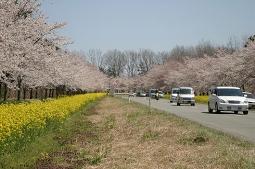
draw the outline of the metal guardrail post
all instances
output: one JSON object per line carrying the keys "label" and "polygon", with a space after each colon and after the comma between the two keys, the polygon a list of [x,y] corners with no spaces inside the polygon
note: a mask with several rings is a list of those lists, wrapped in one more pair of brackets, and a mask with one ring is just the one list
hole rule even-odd
{"label": "metal guardrail post", "polygon": [[149,113],[153,112],[151,110],[151,97],[149,95]]}

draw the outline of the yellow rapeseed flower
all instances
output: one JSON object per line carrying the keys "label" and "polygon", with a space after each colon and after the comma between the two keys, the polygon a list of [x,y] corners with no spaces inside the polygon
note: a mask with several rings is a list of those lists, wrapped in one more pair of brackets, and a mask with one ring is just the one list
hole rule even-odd
{"label": "yellow rapeseed flower", "polygon": [[1,104],[0,107],[0,148],[9,145],[6,143],[17,142],[22,142],[22,140],[28,141],[32,136],[37,134],[37,132],[43,131],[48,124],[55,123],[62,123],[69,114],[74,112],[78,110],[81,106],[89,102],[104,96],[107,94],[105,93],[93,93],[89,94],[77,95],[70,97],[65,97],[58,99],[42,102],[33,102],[29,104],[25,103],[15,104],[10,103],[8,104]]}

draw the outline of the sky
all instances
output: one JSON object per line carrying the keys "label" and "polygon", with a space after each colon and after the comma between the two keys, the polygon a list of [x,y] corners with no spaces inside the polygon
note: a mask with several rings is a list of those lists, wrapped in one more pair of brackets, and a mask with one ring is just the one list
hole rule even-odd
{"label": "sky", "polygon": [[129,50],[139,51],[141,49],[149,49],[155,52],[171,51],[175,46],[195,46],[203,41],[208,41],[214,45],[226,45],[230,38],[234,38],[241,40],[245,37],[255,35],[255,0],[42,0],[43,6],[40,7],[48,17],[47,23],[60,22],[67,22],[67,25],[57,33],[71,39],[74,43],[67,46],[68,51],[86,52],[93,48],[105,52],[116,49],[122,52]]}

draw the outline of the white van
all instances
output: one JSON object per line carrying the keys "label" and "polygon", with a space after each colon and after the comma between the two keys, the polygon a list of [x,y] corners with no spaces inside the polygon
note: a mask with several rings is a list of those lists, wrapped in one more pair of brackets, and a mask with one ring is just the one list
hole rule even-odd
{"label": "white van", "polygon": [[179,88],[172,88],[170,98],[170,103],[171,103],[175,102],[178,94]]}
{"label": "white van", "polygon": [[177,97],[177,106],[180,106],[182,104],[190,104],[191,106],[195,106],[195,97],[193,88],[189,87],[179,87],[179,89]]}

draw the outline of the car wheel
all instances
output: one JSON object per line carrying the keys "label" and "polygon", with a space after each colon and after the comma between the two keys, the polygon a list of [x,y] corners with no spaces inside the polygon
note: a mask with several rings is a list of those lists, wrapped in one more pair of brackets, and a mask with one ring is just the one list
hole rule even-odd
{"label": "car wheel", "polygon": [[208,112],[211,113],[213,112],[213,109],[210,108],[209,103],[208,101]]}
{"label": "car wheel", "polygon": [[243,111],[243,114],[246,115],[248,114],[248,111]]}
{"label": "car wheel", "polygon": [[239,111],[234,111],[234,114],[237,114],[238,112]]}
{"label": "car wheel", "polygon": [[173,103],[173,101],[170,101],[170,103]]}
{"label": "car wheel", "polygon": [[191,106],[195,106],[195,104],[191,104]]}
{"label": "car wheel", "polygon": [[216,113],[220,113],[220,110],[218,110],[218,106],[216,102],[215,107],[215,109]]}

